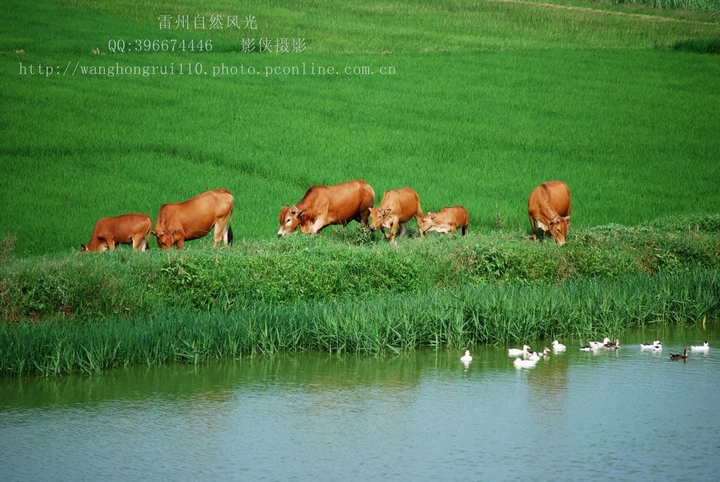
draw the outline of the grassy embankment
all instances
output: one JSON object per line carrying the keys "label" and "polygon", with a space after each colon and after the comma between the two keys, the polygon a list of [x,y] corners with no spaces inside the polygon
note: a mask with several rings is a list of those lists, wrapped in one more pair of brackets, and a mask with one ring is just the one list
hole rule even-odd
{"label": "grassy embankment", "polygon": [[[236,2],[181,2],[174,4],[73,1],[27,3],[11,0],[0,22],[0,85],[4,106],[0,135],[0,240],[4,240],[0,284],[3,317],[0,374],[90,372],[111,366],[268,353],[284,349],[319,349],[379,353],[422,345],[459,346],[566,335],[613,334],[635,323],[696,321],[717,314],[717,215],[718,204],[720,103],[715,87],[720,67],[717,55],[706,55],[720,36],[720,21],[710,14],[567,2],[571,9],[521,2],[381,2],[358,5],[332,1],[301,2],[289,8],[276,2],[255,2],[251,11],[239,11]],[[419,192],[425,211],[460,203],[470,211],[473,236],[463,239],[401,240],[398,254],[353,228],[328,231],[319,237],[273,240],[280,206],[297,201],[309,185],[364,177],[378,193],[409,184]],[[137,211],[155,215],[160,204],[183,199],[216,186],[229,188],[236,196],[236,248],[207,252],[205,239],[183,253],[116,253],[86,257],[71,252],[87,240],[98,217]],[[573,229],[570,248],[526,243],[526,199],[533,186],[552,178],[566,179],[573,192]],[[257,16],[258,32],[158,30],[157,15],[192,15],[202,12]],[[109,39],[212,39],[213,52],[108,52]],[[171,66],[200,65],[207,75],[61,75],[66,66]],[[242,37],[304,37],[308,49],[302,53],[241,53]],[[304,65],[368,67],[374,75],[263,75],[267,67]],[[663,216],[691,213],[690,217],[646,229],[589,228],[614,223],[635,226]],[[262,75],[212,75],[213,66],[254,66]],[[51,76],[22,73],[30,66],[55,66]],[[380,67],[394,67],[394,75],[379,75]]]}
{"label": "grassy embankment", "polygon": [[308,349],[378,354],[426,346],[460,347],[483,343],[503,343],[562,337],[616,336],[630,326],[645,324],[672,324],[714,319],[720,308],[720,216],[663,220],[633,229],[614,226],[576,232],[569,247],[560,248],[550,242],[530,243],[520,234],[471,235],[463,239],[435,236],[405,240],[399,253],[383,242],[377,244],[358,228],[316,238],[296,236],[278,241],[246,241],[237,247],[216,251],[207,248],[165,253],[157,251],[140,254],[125,250],[99,255],[53,256],[5,261],[1,273],[3,318],[21,322],[0,324],[0,373],[7,376],[31,372],[58,374],[79,370],[93,372],[104,368],[141,363],[153,364]]}

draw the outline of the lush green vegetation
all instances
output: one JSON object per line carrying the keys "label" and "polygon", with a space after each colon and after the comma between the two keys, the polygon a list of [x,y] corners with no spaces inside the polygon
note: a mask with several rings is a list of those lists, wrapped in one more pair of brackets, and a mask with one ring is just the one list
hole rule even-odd
{"label": "lush green vegetation", "polygon": [[716,270],[720,268],[720,215],[661,220],[635,228],[609,226],[571,232],[569,245],[563,249],[552,242],[529,243],[525,234],[516,231],[453,238],[430,234],[425,238],[401,239],[398,253],[377,232],[374,236],[358,227],[336,228],[323,237],[297,236],[275,240],[248,240],[221,250],[191,248],[181,251],[134,253],[129,248],[97,255],[82,253],[6,260],[0,267],[0,312],[7,321],[61,319],[82,323],[86,319],[100,319],[114,315],[145,315],[177,308],[199,312],[215,311],[230,312],[260,304],[278,305],[335,300],[352,303],[360,299],[490,284],[515,285],[550,285],[585,279],[618,280],[628,276],[677,275],[700,269]]}
{"label": "lush green vegetation", "polygon": [[0,273],[3,318],[19,322],[0,324],[0,374],[13,375],[36,371],[51,374],[80,370],[90,372],[109,367],[140,363],[154,364],[172,360],[197,361],[213,358],[312,349],[378,354],[424,346],[462,347],[481,343],[502,343],[562,337],[614,336],[632,325],[710,320],[720,314],[720,215],[661,220],[635,228],[608,226],[577,232],[568,248],[557,247],[553,242],[531,243],[520,233],[402,239],[399,252],[358,228],[338,229],[324,237],[295,236],[277,241],[246,241],[238,247],[216,251],[208,248],[138,254],[128,249],[97,255],[54,256],[6,260]]}
{"label": "lush green vegetation", "polygon": [[[718,211],[720,99],[715,88],[720,72],[719,57],[673,49],[679,43],[720,38],[720,20],[711,15],[667,13],[647,8],[646,15],[608,15],[597,9],[559,9],[514,2],[334,2],[257,2],[242,8],[234,2],[180,2],[171,6],[149,2],[24,2],[10,0],[0,21],[0,88],[4,107],[0,135],[0,239],[14,235],[19,255],[73,250],[87,242],[98,217],[141,211],[155,217],[161,203],[183,200],[210,188],[226,187],[237,196],[234,232],[238,238],[270,238],[276,231],[280,206],[298,201],[310,185],[365,178],[380,196],[384,190],[410,185],[420,194],[425,211],[462,203],[468,208],[474,232],[489,231],[499,219],[508,227],[527,229],[525,206],[529,192],[540,182],[558,177],[572,188],[576,228],[613,223],[634,225],[662,215]],[[193,16],[200,12],[257,16],[259,31],[159,30],[159,14]],[[173,39],[213,39],[212,52],[108,52],[109,39]],[[208,75],[69,75],[77,67],[174,66],[187,65],[202,64]],[[242,37],[304,37],[308,46],[304,53],[241,53]],[[367,66],[375,75],[264,75],[264,67],[303,65],[314,66]],[[212,76],[212,66],[254,66],[263,74]],[[21,66],[53,66],[51,76],[20,74]],[[380,75],[380,67],[394,67],[395,75]]]}
{"label": "lush green vegetation", "polygon": [[[91,372],[110,366],[247,355],[287,349],[341,350],[375,354],[422,345],[456,346],[533,339],[556,335],[579,336],[616,333],[635,323],[683,323],[718,315],[720,163],[719,21],[717,1],[652,2],[652,6],[564,0],[552,2],[443,0],[429,2],[255,1],[245,6],[228,0],[171,2],[60,0],[26,2],[7,0],[0,21],[0,333],[0,374]],[[471,235],[464,238],[401,239],[399,252],[355,226],[332,228],[315,237],[274,238],[280,207],[298,201],[309,185],[366,179],[380,197],[385,189],[414,186],[426,211],[462,203],[471,215]],[[96,256],[76,253],[98,218],[132,211],[156,216],[159,206],[223,186],[235,194],[234,247],[213,251],[207,239],[190,243],[186,251],[134,253],[124,249]],[[542,181],[559,178],[569,183],[574,201],[569,247],[527,242],[526,196]],[[159,16],[214,16],[254,16],[258,29],[159,29]],[[153,51],[153,41],[202,42],[212,51]],[[271,39],[273,52],[243,53],[243,38]],[[303,52],[274,52],[277,38],[304,39]],[[282,74],[296,67],[310,73],[333,67],[339,74]],[[109,51],[118,39],[126,42],[125,53]]]}
{"label": "lush green vegetation", "polygon": [[321,350],[333,352],[355,352],[375,355],[426,346],[464,347],[480,343],[502,343],[511,341],[546,339],[561,335],[586,339],[592,333],[615,335],[632,325],[659,323],[685,323],[689,319],[704,320],[708,313],[717,310],[720,294],[717,278],[705,272],[693,272],[680,276],[632,277],[614,282],[587,281],[560,286],[502,287],[497,285],[466,287],[458,290],[406,295],[370,295],[355,303],[325,302],[275,306],[265,304],[235,311],[201,314],[193,311],[173,310],[133,317],[132,321],[117,315],[103,321],[82,325],[61,322],[36,324],[2,325],[0,332],[0,375],[17,375],[36,372],[52,375],[81,371],[91,373],[107,368],[141,364],[153,365],[173,361],[198,362],[213,359],[274,353],[283,350]]}

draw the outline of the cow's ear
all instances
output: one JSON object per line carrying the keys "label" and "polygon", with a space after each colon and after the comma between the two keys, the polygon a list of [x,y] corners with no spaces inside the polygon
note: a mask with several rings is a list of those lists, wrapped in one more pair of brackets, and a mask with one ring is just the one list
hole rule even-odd
{"label": "cow's ear", "polygon": [[387,216],[389,213],[390,215],[391,209],[386,209],[384,210],[383,210],[382,214],[383,216]]}
{"label": "cow's ear", "polygon": [[158,237],[158,235],[155,231],[151,231],[151,236]]}
{"label": "cow's ear", "polygon": [[81,245],[81,252],[86,251],[87,249],[86,245],[82,244]]}
{"label": "cow's ear", "polygon": [[436,213],[435,213],[429,212],[431,213],[427,213],[430,214],[430,219],[435,219]]}
{"label": "cow's ear", "polygon": [[[290,207],[290,213],[294,215],[297,213],[297,209],[294,205],[291,209]],[[290,206],[286,206],[284,207],[288,207]]]}
{"label": "cow's ear", "polygon": [[301,211],[296,213],[295,216],[295,217],[299,219],[300,218],[301,218],[306,211],[307,210],[303,210]]}
{"label": "cow's ear", "polygon": [[568,215],[569,216],[565,216],[564,219],[567,220],[565,221],[569,223],[570,221],[570,216]]}

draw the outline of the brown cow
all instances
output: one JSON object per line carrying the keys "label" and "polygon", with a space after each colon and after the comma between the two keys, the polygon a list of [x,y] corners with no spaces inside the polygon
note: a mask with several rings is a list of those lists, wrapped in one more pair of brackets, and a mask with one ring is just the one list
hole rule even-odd
{"label": "brown cow", "polygon": [[532,231],[532,240],[536,240],[536,224],[543,232],[548,231],[559,245],[564,246],[566,242],[566,234],[569,229],[571,206],[569,187],[563,181],[551,181],[541,185],[534,189],[529,198],[528,205],[528,213]]}
{"label": "brown cow", "polygon": [[81,245],[81,251],[85,252],[96,251],[114,250],[117,244],[132,244],[134,250],[146,251],[147,245],[147,241],[152,228],[152,221],[150,217],[144,214],[126,214],[114,217],[101,218],[96,222],[92,236],[87,245]]}
{"label": "brown cow", "polygon": [[162,249],[170,249],[174,246],[182,250],[185,241],[196,239],[205,236],[214,228],[214,248],[222,241],[227,245],[232,243],[232,231],[231,227],[234,199],[230,192],[225,189],[206,191],[184,202],[164,204],[160,208],[155,230],[151,233],[157,237],[158,246]]}
{"label": "brown cow", "polygon": [[[389,239],[397,249],[395,238],[396,232],[399,224],[401,230],[400,235],[403,235],[406,231],[406,223],[415,216],[420,236],[425,236],[422,230],[421,219],[423,215],[420,203],[419,197],[413,189],[408,187],[396,190],[389,190],[384,193],[382,200],[378,208],[371,208],[368,212],[372,218],[372,222],[370,226],[371,232],[380,228],[386,239]],[[385,233],[385,228],[390,228],[390,234]]]}
{"label": "brown cow", "polygon": [[329,225],[338,224],[346,225],[353,220],[360,222],[363,226],[368,227],[368,209],[374,205],[375,196],[373,188],[361,179],[330,186],[314,186],[308,189],[303,198],[294,206],[284,206],[281,211],[279,217],[280,228],[277,234],[279,237],[295,231],[299,226],[302,233],[309,234],[316,234]]}
{"label": "brown cow", "polygon": [[444,207],[440,212],[436,213],[428,212],[422,218],[422,226],[421,230],[423,233],[435,231],[441,233],[455,233],[459,226],[464,237],[469,223],[469,217],[466,209],[462,206],[455,206],[453,207]]}

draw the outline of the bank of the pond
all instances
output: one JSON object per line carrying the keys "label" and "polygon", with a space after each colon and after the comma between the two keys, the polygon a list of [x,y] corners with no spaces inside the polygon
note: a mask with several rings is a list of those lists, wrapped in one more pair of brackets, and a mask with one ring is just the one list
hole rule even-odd
{"label": "bank of the pond", "polygon": [[318,350],[378,354],[424,346],[462,347],[476,344],[527,341],[554,336],[615,336],[631,325],[655,323],[691,323],[716,317],[720,311],[720,215],[709,215],[672,219],[634,228],[607,226],[574,233],[567,248],[560,248],[551,241],[530,244],[525,233],[492,233],[461,237],[432,236],[400,240],[399,250],[359,229],[337,229],[316,237],[294,236],[287,239],[244,241],[228,249],[137,253],[128,250],[88,255],[73,252],[62,256],[16,259],[7,256],[0,263],[0,376],[30,373],[59,374],[77,371],[92,372],[110,367],[243,356],[287,350]]}
{"label": "bank of the pond", "polygon": [[273,353],[280,351],[315,350],[380,354],[426,346],[462,347],[485,343],[499,343],[560,337],[619,336],[626,327],[647,324],[678,324],[705,321],[716,315],[720,306],[720,285],[715,272],[700,270],[680,275],[637,276],[619,280],[583,280],[548,286],[490,285],[403,295],[369,296],[353,301],[347,300],[279,305],[259,304],[230,312],[212,311],[168,310],[131,317],[118,315],[82,324],[59,320],[36,323],[6,323],[0,326],[0,375],[9,376],[36,373],[55,375],[78,371],[92,373],[106,368],[139,364],[151,365],[176,361],[197,363],[205,360]]}
{"label": "bank of the pond", "polygon": [[401,239],[397,252],[377,234],[371,235],[356,225],[334,229],[313,237],[297,235],[275,240],[242,240],[233,247],[220,250],[187,248],[183,251],[136,253],[126,249],[98,254],[67,253],[63,255],[17,259],[10,257],[0,262],[0,316],[3,322],[38,321],[61,318],[74,323],[125,315],[133,317],[173,310],[236,312],[260,304],[289,304],[335,300],[357,300],[489,284],[514,285],[549,285],[588,279],[618,280],[630,276],[653,276],[657,274],[682,274],[695,269],[720,270],[720,214],[665,219],[640,227],[606,226],[583,231],[572,231],[568,247],[560,248],[551,241],[529,243],[525,232],[492,233],[450,237],[430,234],[424,238]]}

